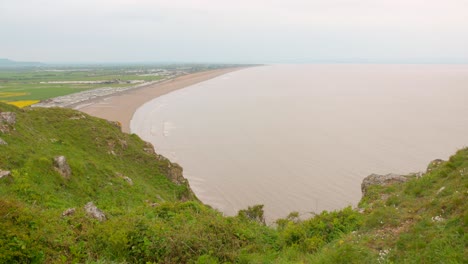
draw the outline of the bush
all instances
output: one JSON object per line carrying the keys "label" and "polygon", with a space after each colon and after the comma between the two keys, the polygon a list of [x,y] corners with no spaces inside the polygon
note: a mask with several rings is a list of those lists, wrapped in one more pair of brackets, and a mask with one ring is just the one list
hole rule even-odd
{"label": "bush", "polygon": [[253,205],[255,206],[250,206],[246,209],[240,210],[238,213],[238,217],[252,221],[259,222],[257,223],[265,224],[264,212],[263,209],[264,205]]}

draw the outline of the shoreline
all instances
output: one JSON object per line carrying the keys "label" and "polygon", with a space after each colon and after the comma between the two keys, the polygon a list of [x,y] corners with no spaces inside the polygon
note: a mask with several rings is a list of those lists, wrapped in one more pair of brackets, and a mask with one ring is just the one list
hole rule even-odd
{"label": "shoreline", "polygon": [[179,76],[175,78],[137,88],[124,91],[82,102],[70,107],[93,116],[105,119],[111,121],[117,121],[121,123],[123,133],[131,133],[130,128],[130,123],[134,114],[138,108],[147,102],[166,94],[225,74],[247,68],[245,67],[235,67],[233,68],[227,68],[211,70],[193,73],[185,75]]}

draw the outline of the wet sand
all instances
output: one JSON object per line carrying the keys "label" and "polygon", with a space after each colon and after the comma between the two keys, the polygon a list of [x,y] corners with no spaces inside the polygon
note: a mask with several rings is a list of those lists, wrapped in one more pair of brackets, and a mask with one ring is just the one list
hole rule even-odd
{"label": "wet sand", "polygon": [[142,87],[107,96],[81,103],[72,107],[85,113],[111,121],[117,121],[121,123],[123,132],[130,133],[130,122],[136,110],[145,103],[153,99],[179,89],[208,80],[224,74],[244,68],[245,67],[237,67],[233,68],[228,68],[212,70],[194,73],[182,76],[152,85]]}

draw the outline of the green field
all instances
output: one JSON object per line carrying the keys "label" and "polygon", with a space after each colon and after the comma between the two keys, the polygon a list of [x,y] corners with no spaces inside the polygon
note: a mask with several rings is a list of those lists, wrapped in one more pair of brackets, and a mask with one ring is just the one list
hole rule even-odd
{"label": "green field", "polygon": [[[50,98],[69,94],[85,90],[106,87],[125,87],[137,85],[133,83],[125,83],[128,81],[155,81],[168,77],[160,74],[155,74],[152,76],[141,76],[149,73],[157,67],[137,68],[94,68],[85,69],[75,68],[40,68],[10,69],[0,68],[0,101],[7,102],[11,102],[25,100],[42,100]],[[48,83],[46,82],[63,82],[65,81],[108,81],[112,83],[100,84],[72,84],[68,83],[64,84]]]}

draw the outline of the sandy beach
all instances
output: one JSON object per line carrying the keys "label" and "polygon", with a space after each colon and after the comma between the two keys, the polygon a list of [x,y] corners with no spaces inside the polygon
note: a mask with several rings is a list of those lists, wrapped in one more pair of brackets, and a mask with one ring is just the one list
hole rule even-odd
{"label": "sandy beach", "polygon": [[224,74],[244,68],[245,67],[237,67],[233,68],[228,68],[199,72],[182,76],[152,85],[147,86],[92,100],[76,105],[73,108],[94,116],[106,119],[112,121],[117,121],[121,123],[123,132],[130,133],[130,122],[135,111],[143,104],[153,99],[179,89],[201,82],[211,79]]}

